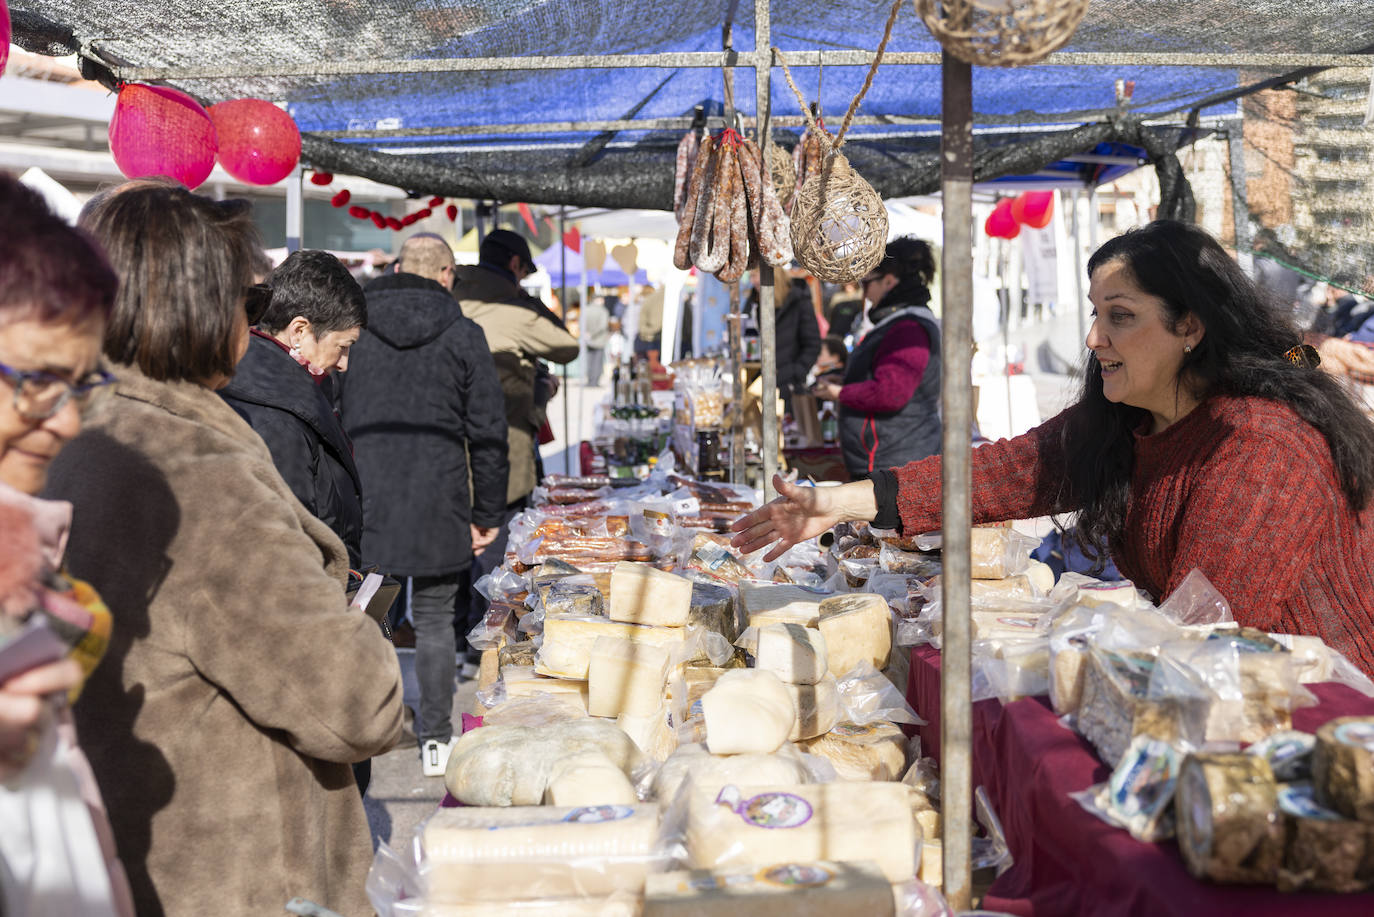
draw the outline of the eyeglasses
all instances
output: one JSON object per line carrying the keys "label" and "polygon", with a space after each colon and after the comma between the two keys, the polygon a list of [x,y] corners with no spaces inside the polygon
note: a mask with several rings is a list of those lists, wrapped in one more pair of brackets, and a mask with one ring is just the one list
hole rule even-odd
{"label": "eyeglasses", "polygon": [[44,371],[28,371],[15,369],[0,362],[0,373],[13,388],[13,402],[15,410],[22,416],[31,420],[45,420],[55,415],[73,398],[83,407],[97,391],[115,382],[116,378],[107,372],[96,370],[78,383],[72,383],[57,375]]}
{"label": "eyeglasses", "polygon": [[270,284],[261,283],[244,288],[245,302],[245,310],[249,326],[256,325],[262,318],[271,302],[272,294],[272,288]]}

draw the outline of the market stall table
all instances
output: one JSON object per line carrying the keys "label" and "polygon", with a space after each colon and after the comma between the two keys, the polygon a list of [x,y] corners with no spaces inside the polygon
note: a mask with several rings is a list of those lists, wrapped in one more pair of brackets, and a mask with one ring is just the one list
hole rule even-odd
{"label": "market stall table", "polygon": [[[993,700],[975,703],[972,716],[973,783],[985,787],[1004,828],[1015,864],[994,882],[983,901],[984,908],[1035,917],[1089,914],[1100,917],[1245,914],[1249,917],[1306,913],[1334,917],[1374,914],[1374,892],[1357,894],[1283,893],[1269,886],[1221,886],[1196,880],[1186,871],[1175,843],[1147,844],[1089,814],[1068,795],[1104,781],[1110,772],[1083,738],[1061,725],[1045,697],[1022,699],[1005,705]],[[941,652],[929,646],[913,648],[908,684],[908,700],[927,724],[918,728],[924,754],[939,758]],[[1320,703],[1294,712],[1294,729],[1313,733],[1323,722],[1345,715],[1374,715],[1374,701],[1341,684],[1309,685]]]}

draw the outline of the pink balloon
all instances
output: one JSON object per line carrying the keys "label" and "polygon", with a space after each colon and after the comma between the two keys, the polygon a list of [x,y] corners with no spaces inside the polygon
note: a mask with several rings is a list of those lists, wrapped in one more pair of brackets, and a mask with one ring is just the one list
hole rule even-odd
{"label": "pink balloon", "polygon": [[1011,213],[1016,221],[1036,229],[1042,229],[1049,225],[1053,215],[1054,196],[1052,191],[1027,191],[1018,196],[1011,206]]}
{"label": "pink balloon", "polygon": [[257,98],[244,98],[222,102],[210,107],[209,114],[216,128],[219,142],[218,159],[226,171],[242,181],[257,185],[272,185],[290,175],[300,158],[301,140],[299,130],[290,115],[272,103]]}
{"label": "pink balloon", "polygon": [[1003,198],[997,204],[985,222],[985,231],[990,237],[1012,239],[1019,234],[1020,228],[1012,213],[1012,198]]}
{"label": "pink balloon", "polygon": [[4,73],[7,65],[12,34],[10,17],[5,0],[0,0],[0,74]]}
{"label": "pink balloon", "polygon": [[116,163],[124,175],[130,179],[161,175],[171,177],[192,190],[203,183],[213,169],[217,144],[215,127],[205,109],[190,96],[171,88],[129,83],[120,90],[109,130],[109,145]]}

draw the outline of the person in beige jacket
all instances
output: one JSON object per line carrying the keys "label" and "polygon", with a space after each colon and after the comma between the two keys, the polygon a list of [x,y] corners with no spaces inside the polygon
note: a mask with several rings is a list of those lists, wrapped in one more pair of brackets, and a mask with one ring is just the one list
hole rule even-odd
{"label": "person in beige jacket", "polygon": [[116,381],[112,395],[92,409],[84,430],[53,463],[46,493],[73,502],[76,512],[67,555],[70,569],[100,590],[115,617],[113,642],[75,708],[76,721],[106,803],[139,915],[256,915],[278,913],[298,895],[349,916],[371,914],[363,886],[372,856],[368,824],[349,764],[386,751],[399,741],[402,727],[401,676],[395,653],[375,622],[347,605],[347,550],[330,528],[307,513],[277,472],[265,443],[217,394],[248,345],[245,295],[256,236],[243,201],[215,202],[178,188],[141,187],[112,196],[83,217],[123,280],[103,347]]}

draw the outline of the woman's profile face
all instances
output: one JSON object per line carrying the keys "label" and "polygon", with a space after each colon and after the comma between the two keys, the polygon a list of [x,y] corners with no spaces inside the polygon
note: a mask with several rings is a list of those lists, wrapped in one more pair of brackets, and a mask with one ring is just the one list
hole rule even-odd
{"label": "woman's profile face", "polygon": [[311,328],[304,333],[298,346],[301,353],[315,368],[327,373],[346,371],[350,349],[357,342],[362,329],[356,326],[352,328],[329,332],[317,337]]}
{"label": "woman's profile face", "polygon": [[1174,331],[1166,325],[1167,313],[1164,301],[1141,290],[1124,260],[1112,260],[1098,267],[1090,279],[1089,298],[1094,307],[1093,322],[1085,342],[1101,366],[1103,393],[1107,400],[1149,410],[1155,419],[1154,432],[1162,430],[1196,404],[1177,379],[1185,356],[1184,346],[1195,345],[1202,335],[1195,318],[1186,317]]}

